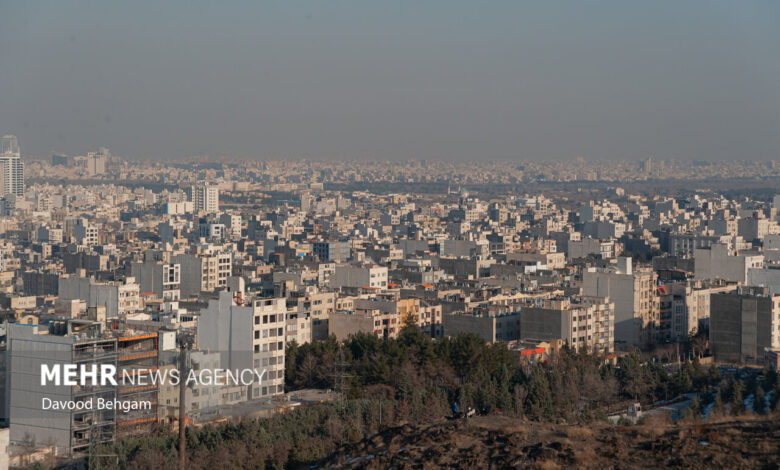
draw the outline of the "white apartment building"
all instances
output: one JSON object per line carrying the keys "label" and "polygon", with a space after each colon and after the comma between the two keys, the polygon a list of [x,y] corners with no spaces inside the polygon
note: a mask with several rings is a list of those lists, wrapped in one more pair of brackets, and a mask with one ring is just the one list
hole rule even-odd
{"label": "white apartment building", "polygon": [[605,297],[614,302],[615,308],[614,334],[616,343],[631,346],[648,346],[654,343],[660,326],[660,305],[656,292],[657,274],[651,270],[633,270],[631,258],[624,258],[620,257],[615,265],[605,269],[590,268],[583,273],[583,295],[593,297]]}
{"label": "white apartment building", "polygon": [[137,281],[140,287],[141,294],[147,294],[152,293],[158,298],[172,301],[179,300],[180,296],[181,272],[181,265],[177,263],[167,263],[151,261],[143,263],[134,262],[131,266],[131,274]]}
{"label": "white apartment building", "polygon": [[201,350],[221,353],[221,367],[233,370],[238,369],[253,369],[264,377],[262,381],[248,386],[247,397],[255,399],[277,395],[284,392],[285,331],[287,307],[285,298],[258,299],[252,300],[246,306],[237,304],[232,292],[220,291],[218,300],[211,300],[207,308],[201,311],[198,327],[198,346]]}
{"label": "white apartment building", "polygon": [[218,186],[207,183],[197,185],[193,185],[191,188],[191,198],[193,205],[193,210],[195,213],[202,212],[217,212],[219,209],[219,191]]}

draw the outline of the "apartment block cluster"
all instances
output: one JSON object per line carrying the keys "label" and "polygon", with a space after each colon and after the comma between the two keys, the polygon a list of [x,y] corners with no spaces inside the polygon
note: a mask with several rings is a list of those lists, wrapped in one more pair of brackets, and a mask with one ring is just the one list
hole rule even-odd
{"label": "apartment block cluster", "polygon": [[[185,407],[193,417],[218,416],[224,407],[266,405],[284,396],[285,351],[288,345],[363,334],[395,339],[405,327],[416,328],[433,338],[471,333],[516,351],[519,358],[533,357],[540,348],[562,345],[607,357],[621,351],[653,348],[707,333],[715,360],[726,362],[776,362],[780,343],[780,197],[768,202],[701,194],[686,198],[634,195],[616,187],[594,200],[528,194],[470,193],[462,188],[413,193],[331,187],[322,183],[327,167],[292,164],[300,176],[283,181],[258,178],[286,167],[280,164],[161,166],[143,170],[121,163],[108,165],[118,179],[61,186],[40,176],[20,193],[0,221],[0,307],[6,319],[2,333],[3,421],[10,426],[10,443],[19,445],[33,435],[70,455],[87,452],[89,443],[140,432],[177,415],[179,391],[171,386],[41,388],[31,381],[43,362],[109,363],[131,372],[177,368],[178,345],[184,337],[192,347],[192,362],[202,368],[253,369],[264,379],[251,385],[213,384],[187,388]],[[101,396],[151,401],[154,408],[130,413],[89,411],[33,412],[42,395]],[[115,161],[106,148],[88,158]],[[137,184],[146,170],[158,176],[147,185]],[[88,176],[103,164],[85,162]],[[66,159],[41,169],[76,164]],[[134,171],[133,185],[121,184]]]}

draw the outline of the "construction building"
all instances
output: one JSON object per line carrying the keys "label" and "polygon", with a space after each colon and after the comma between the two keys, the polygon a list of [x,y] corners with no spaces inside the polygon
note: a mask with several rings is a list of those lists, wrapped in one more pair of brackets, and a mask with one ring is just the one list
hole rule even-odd
{"label": "construction building", "polygon": [[114,442],[119,411],[115,409],[99,409],[95,406],[90,409],[43,409],[44,399],[55,401],[95,402],[99,399],[114,401],[117,396],[117,387],[110,385],[56,385],[52,382],[41,385],[41,367],[71,364],[92,366],[117,365],[117,339],[105,332],[103,323],[81,320],[54,320],[49,323],[48,330],[41,330],[38,325],[7,324],[6,385],[11,444],[23,445],[35,442],[55,446],[61,455],[75,456],[88,452],[90,445]]}

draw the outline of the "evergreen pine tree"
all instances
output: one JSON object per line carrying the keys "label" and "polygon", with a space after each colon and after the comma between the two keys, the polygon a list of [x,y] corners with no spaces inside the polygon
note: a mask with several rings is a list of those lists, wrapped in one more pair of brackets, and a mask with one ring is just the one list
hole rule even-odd
{"label": "evergreen pine tree", "polygon": [[757,386],[754,394],[753,411],[759,414],[763,414],[765,410],[765,393],[761,385]]}

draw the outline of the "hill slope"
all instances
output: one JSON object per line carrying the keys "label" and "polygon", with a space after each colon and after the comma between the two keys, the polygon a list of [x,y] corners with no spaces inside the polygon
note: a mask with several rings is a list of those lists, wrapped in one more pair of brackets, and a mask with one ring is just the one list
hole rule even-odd
{"label": "hill slope", "polygon": [[467,421],[447,421],[424,425],[391,428],[353,445],[344,446],[326,460],[319,462],[318,468],[544,468],[654,468],[658,467],[697,468],[780,468],[780,421],[747,419],[694,425],[646,425],[627,427],[611,427],[606,425],[576,426],[524,423],[506,417],[473,417]]}

